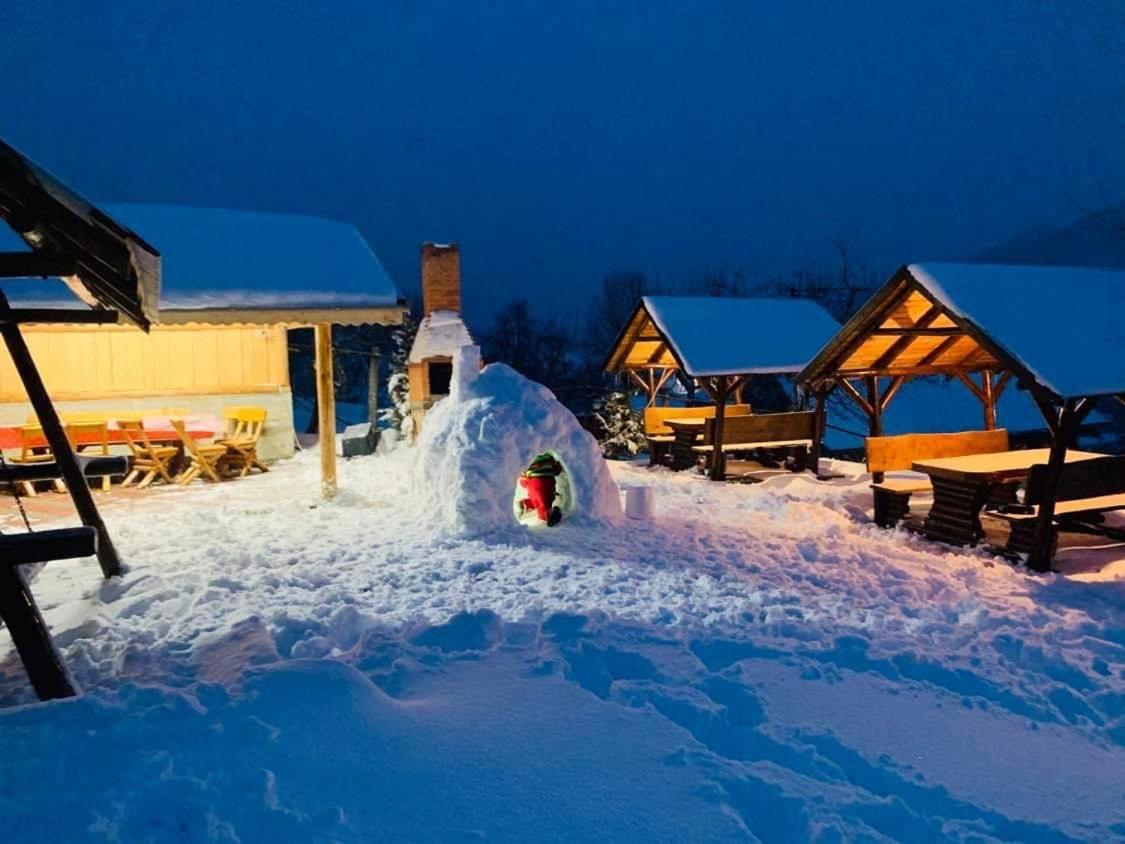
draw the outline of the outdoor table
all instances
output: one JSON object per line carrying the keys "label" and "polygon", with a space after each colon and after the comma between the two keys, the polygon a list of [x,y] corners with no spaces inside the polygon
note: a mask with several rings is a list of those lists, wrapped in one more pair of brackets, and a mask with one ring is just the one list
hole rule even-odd
{"label": "outdoor table", "polygon": [[[0,427],[0,449],[16,449],[20,447],[20,431],[23,426]],[[169,425],[168,429],[146,429],[145,433],[153,443],[172,444],[180,444],[180,437]],[[101,437],[95,432],[80,432],[73,436],[77,446],[101,444]],[[193,427],[187,431],[194,439],[205,440],[214,436],[216,432],[215,427],[209,425],[205,427]],[[123,435],[115,426],[107,429],[107,442],[111,445],[124,445],[128,443]],[[30,442],[30,448],[47,448],[48,444],[45,437],[37,437]]]}
{"label": "outdoor table", "polygon": [[[933,486],[933,505],[923,524],[923,533],[930,539],[954,545],[974,545],[984,536],[979,514],[986,503],[1009,503],[1014,501],[1018,484],[1026,479],[1032,466],[1047,463],[1050,449],[1021,450],[922,460],[913,462],[912,469],[929,476]],[[1095,453],[1071,450],[1066,453],[1066,462],[1071,463],[1105,456]]]}
{"label": "outdoor table", "polygon": [[702,435],[706,419],[687,419],[679,420],[669,419],[664,422],[673,432],[674,438],[671,449],[671,469],[678,471],[688,469],[695,465],[697,454],[692,450]]}

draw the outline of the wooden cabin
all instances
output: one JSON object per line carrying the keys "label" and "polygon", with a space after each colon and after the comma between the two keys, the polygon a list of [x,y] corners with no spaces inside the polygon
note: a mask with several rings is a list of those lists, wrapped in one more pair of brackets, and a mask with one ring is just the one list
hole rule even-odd
{"label": "wooden cabin", "polygon": [[[148,334],[126,325],[24,325],[23,332],[59,411],[158,411],[178,407],[194,413],[221,415],[228,405],[263,406],[269,415],[259,453],[266,461],[292,455],[295,442],[287,338],[289,328],[334,324],[399,323],[406,308],[403,299],[376,256],[351,225],[312,217],[219,209],[107,204],[104,210],[161,247],[162,281]],[[14,307],[76,304],[73,293],[58,281],[8,281],[5,288]],[[0,352],[0,425],[22,424],[32,410],[9,357]]]}

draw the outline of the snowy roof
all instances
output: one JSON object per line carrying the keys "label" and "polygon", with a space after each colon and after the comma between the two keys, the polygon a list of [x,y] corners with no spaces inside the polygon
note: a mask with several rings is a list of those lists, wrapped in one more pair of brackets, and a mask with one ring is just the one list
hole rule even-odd
{"label": "snowy roof", "polygon": [[[159,321],[163,323],[192,322],[249,322],[328,321],[346,323],[396,321],[401,295],[383,266],[353,226],[316,217],[222,209],[150,205],[106,205],[105,209],[159,245],[163,260],[163,277],[159,299]],[[65,298],[66,291],[56,286],[39,293],[18,294],[24,301]]]}
{"label": "snowy roof", "polygon": [[907,267],[916,280],[952,312],[972,321],[999,346],[1023,363],[1040,384],[1062,398],[1125,392],[1125,270],[1060,267],[926,263]]}
{"label": "snowy roof", "polygon": [[1122,316],[1125,310],[1125,270],[976,264],[925,263],[905,266],[886,283],[817,355],[800,376],[804,381],[871,375],[951,374],[985,370],[1011,370],[1026,387],[1060,399],[1125,392],[1125,334]]}
{"label": "snowy roof", "polygon": [[414,363],[436,357],[454,357],[462,346],[473,345],[474,341],[460,315],[452,311],[438,310],[425,317],[419,326],[409,356],[409,362]]}
{"label": "snowy roof", "polygon": [[798,372],[839,328],[835,320],[817,304],[808,300],[794,299],[647,296],[642,299],[607,360],[606,369],[610,371],[643,366],[677,366],[690,376]]}

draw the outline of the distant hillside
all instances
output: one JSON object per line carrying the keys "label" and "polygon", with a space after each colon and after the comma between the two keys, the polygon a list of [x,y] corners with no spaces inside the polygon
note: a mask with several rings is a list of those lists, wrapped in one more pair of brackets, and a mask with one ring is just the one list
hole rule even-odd
{"label": "distant hillside", "polygon": [[1088,215],[1064,227],[1052,228],[1045,227],[1029,231],[1006,242],[977,254],[974,259],[988,262],[1105,267],[1125,267],[1125,201],[1101,215]]}

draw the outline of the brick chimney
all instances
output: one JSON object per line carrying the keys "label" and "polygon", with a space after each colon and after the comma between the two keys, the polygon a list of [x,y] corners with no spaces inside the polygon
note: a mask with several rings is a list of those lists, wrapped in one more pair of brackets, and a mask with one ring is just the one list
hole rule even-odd
{"label": "brick chimney", "polygon": [[451,311],[460,313],[461,307],[459,257],[459,248],[457,244],[437,244],[428,242],[423,244],[421,249],[422,285],[424,316],[428,316],[435,311]]}

